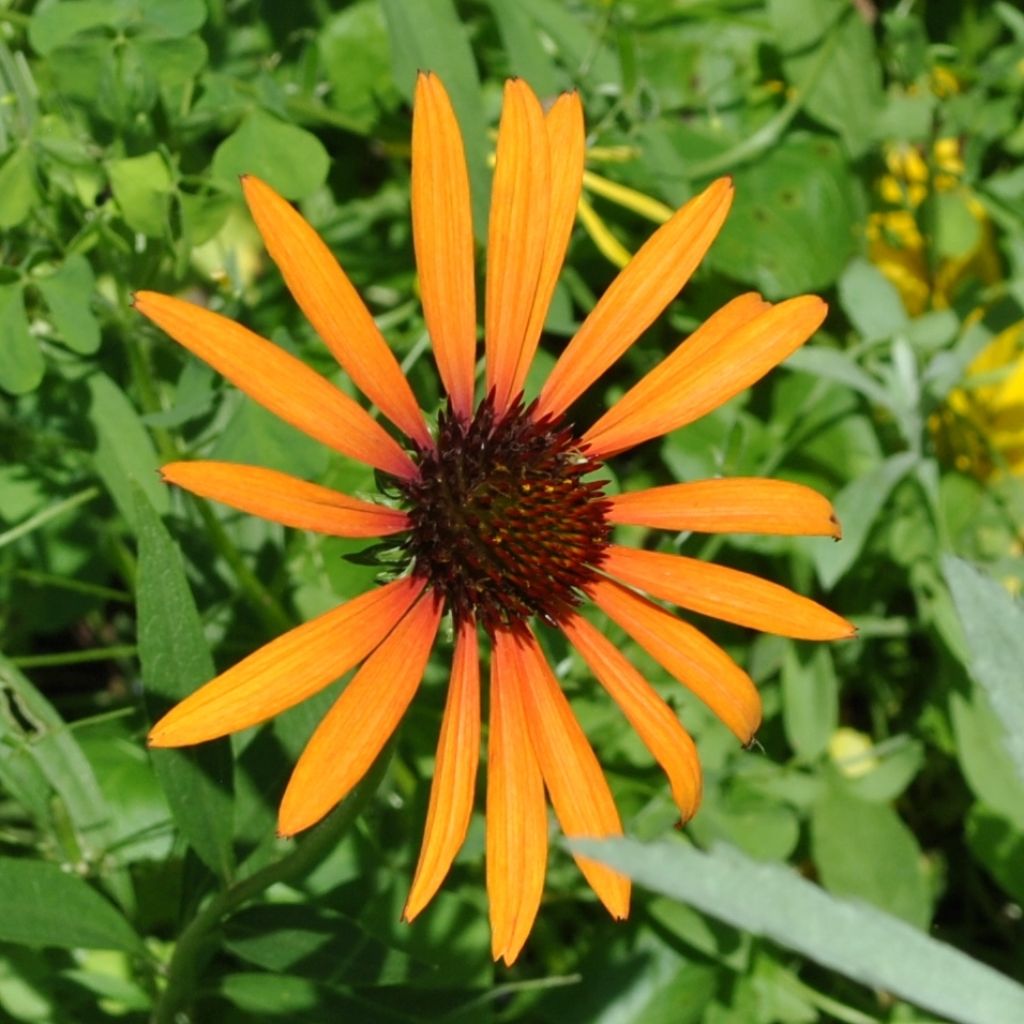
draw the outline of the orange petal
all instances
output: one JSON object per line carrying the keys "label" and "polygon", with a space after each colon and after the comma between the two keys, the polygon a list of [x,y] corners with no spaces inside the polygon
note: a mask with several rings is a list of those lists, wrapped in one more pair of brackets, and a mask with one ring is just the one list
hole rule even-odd
{"label": "orange petal", "polygon": [[675,297],[694,271],[718,233],[731,205],[734,190],[730,178],[718,180],[684,206],[652,235],[608,288],[558,360],[541,393],[536,415],[561,414],[588,387],[602,375],[651,324]]}
{"label": "orange petal", "polygon": [[398,725],[419,685],[435,639],[443,604],[429,594],[415,604],[363,664],[311,736],[291,776],[279,809],[278,830],[281,836],[290,836],[319,822],[360,781]]}
{"label": "orange petal", "polygon": [[354,498],[281,472],[260,467],[215,461],[173,462],[161,468],[163,481],[185,488],[193,493],[287,526],[343,537],[373,537],[390,535],[410,528],[408,517],[401,511]]}
{"label": "orange petal", "polygon": [[491,697],[488,763],[486,827],[486,878],[492,933],[492,956],[510,964],[516,959],[532,927],[542,896],[547,856],[547,820],[543,780],[528,730],[520,693],[514,637],[501,628],[495,632],[491,664]]}
{"label": "orange petal", "polygon": [[756,293],[747,293],[732,300],[714,314],[654,369],[643,378],[606,412],[585,434],[583,440],[597,457],[605,457],[672,429],[680,411],[679,396],[685,393],[689,383],[690,351],[705,352],[718,346],[732,333],[772,307]]}
{"label": "orange petal", "polygon": [[401,368],[358,293],[320,236],[291,204],[260,179],[247,174],[242,177],[242,187],[251,212],[265,244],[299,307],[356,385],[394,423],[424,448],[432,445],[422,413]]}
{"label": "orange petal", "polygon": [[843,618],[811,600],[775,583],[738,570],[674,554],[641,550],[612,545],[606,549],[601,569],[612,577],[644,591],[653,596],[699,613],[766,632],[799,639],[830,640],[849,638],[855,635],[855,628]]}
{"label": "orange petal", "polygon": [[672,675],[703,701],[744,744],[750,742],[761,721],[761,701],[752,680],[724,651],[696,629],[648,600],[609,580],[599,580],[586,588],[599,608],[623,629]]}
{"label": "orange petal", "polygon": [[585,134],[582,104],[576,92],[561,95],[545,118],[551,164],[549,223],[540,268],[536,294],[510,390],[512,396],[522,391],[539,342],[570,239],[582,186],[585,152]]}
{"label": "orange petal", "polygon": [[417,472],[414,463],[389,434],[353,401],[317,373],[275,345],[225,317],[182,300],[152,292],[138,292],[134,299],[135,308],[176,340],[281,419],[336,450],[400,478],[413,478]]}
{"label": "orange petal", "polygon": [[758,478],[719,478],[670,485],[616,495],[610,498],[608,521],[677,531],[762,533],[767,534],[841,536],[840,526],[829,501],[811,488],[792,482]]}
{"label": "orange petal", "polygon": [[411,201],[414,240],[424,314],[441,378],[456,413],[465,421],[472,417],[476,355],[476,305],[474,271],[474,245],[469,182],[461,133],[448,96],[439,78],[428,72],[418,74],[413,116]]}
{"label": "orange petal", "polygon": [[423,590],[424,581],[408,577],[368,592],[282,635],[233,666],[170,710],[150,731],[149,744],[156,747],[186,746],[213,739],[257,724],[311,696],[352,668],[381,642]]}
{"label": "orange petal", "polygon": [[419,914],[440,887],[465,838],[471,818],[480,746],[480,701],[478,636],[475,622],[463,621],[458,628],[452,671],[437,753],[424,837],[418,864],[403,915],[409,922]]}
{"label": "orange petal", "polygon": [[495,390],[495,411],[500,415],[508,408],[538,287],[539,276],[549,232],[550,175],[547,131],[541,105],[528,85],[521,78],[506,82],[502,117],[499,127],[490,213],[486,281],[485,335],[487,391]]}
{"label": "orange petal", "polygon": [[[566,836],[584,838],[604,838],[622,835],[622,826],[613,798],[596,757],[532,633],[525,631],[517,640],[514,657],[519,667],[518,682],[530,736],[553,807]],[[575,861],[613,918],[622,919],[629,914],[630,880],[597,861],[574,854]]]}
{"label": "orange petal", "polygon": [[593,454],[601,458],[699,419],[763,377],[769,371],[799,347],[819,328],[827,313],[827,305],[817,296],[801,296],[770,307],[741,323],[742,314],[759,298],[747,295],[735,300],[713,317],[707,324],[679,346],[663,365],[669,365],[668,379],[659,379],[660,367],[638,384],[639,394],[628,393],[622,401],[629,400],[628,410],[616,425],[604,430],[599,422],[586,436]]}
{"label": "orange petal", "polygon": [[697,751],[692,739],[680,723],[675,713],[610,641],[580,615],[572,614],[559,624],[598,680],[616,702],[668,777],[675,801],[685,822],[695,813],[700,801],[702,788],[702,775]]}

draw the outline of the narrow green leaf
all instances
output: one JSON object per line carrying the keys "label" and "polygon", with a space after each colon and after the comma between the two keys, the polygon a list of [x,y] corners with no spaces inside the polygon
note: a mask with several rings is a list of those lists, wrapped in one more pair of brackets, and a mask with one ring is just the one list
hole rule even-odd
{"label": "narrow green leaf", "polygon": [[418,71],[429,70],[438,73],[450,95],[463,135],[473,200],[473,219],[478,240],[486,239],[489,208],[490,174],[487,163],[490,146],[479,78],[471,47],[452,0],[418,0],[414,4],[403,0],[381,0],[390,33],[394,78],[401,92],[411,101]]}
{"label": "narrow green leaf", "polygon": [[90,764],[66,724],[53,706],[16,667],[0,654],[0,690],[4,703],[4,713],[0,715],[0,737],[6,752],[3,758],[5,771],[13,770],[17,761],[30,761],[46,781],[51,791],[57,794],[75,830],[79,856],[93,862],[104,852],[110,833],[110,813]]}
{"label": "narrow green leaf", "polygon": [[795,752],[801,757],[808,760],[814,759],[824,752],[837,725],[839,712],[838,682],[828,647],[816,645],[803,659],[795,644],[789,643],[786,648],[781,675],[783,698],[783,723],[787,739]]}
{"label": "narrow green leaf", "polygon": [[[153,720],[215,675],[214,666],[177,547],[145,494],[135,487],[136,522],[139,544],[137,599],[138,639],[144,693]],[[232,765],[228,744],[222,742],[179,750],[152,750],[153,763],[177,824],[200,858],[222,878],[231,877],[234,867],[232,843],[233,826]]]}
{"label": "narrow green leaf", "polygon": [[787,868],[753,861],[727,846],[704,853],[676,838],[648,845],[631,840],[574,841],[571,848],[600,860],[634,878],[641,886],[689,904],[712,916],[782,945],[864,984],[885,991],[962,1024],[1015,1024],[1024,1019],[1024,987],[960,951],[873,907],[833,897]]}
{"label": "narrow green leaf", "polygon": [[82,879],[63,870],[56,864],[0,856],[0,940],[28,945],[76,948],[117,949],[139,953],[141,941],[120,913]]}
{"label": "narrow green leaf", "polygon": [[86,355],[96,352],[100,344],[100,328],[91,306],[95,285],[94,275],[86,258],[79,254],[73,254],[51,275],[38,281],[38,287],[49,308],[58,335],[61,341],[74,351]]}
{"label": "narrow green leaf", "polygon": [[118,386],[107,375],[97,372],[87,379],[91,399],[88,415],[96,433],[97,445],[94,457],[97,471],[118,508],[129,524],[134,524],[136,508],[132,492],[133,484],[142,489],[151,505],[162,515],[169,509],[167,489],[159,479],[159,464],[154,447],[132,404]]}
{"label": "narrow green leaf", "polygon": [[12,394],[24,394],[35,390],[42,380],[45,366],[42,354],[36,341],[30,334],[24,309],[22,291],[20,284],[0,284],[0,388]]}
{"label": "narrow green leaf", "polygon": [[947,554],[942,561],[943,571],[965,634],[970,657],[969,669],[973,677],[986,691],[992,706],[1002,725],[1002,741],[1011,759],[1019,779],[1024,780],[1024,691],[1021,686],[1021,667],[1024,663],[1024,609],[995,581],[983,575],[966,561]]}
{"label": "narrow green leaf", "polygon": [[552,97],[563,85],[563,76],[542,46],[536,28],[520,5],[502,0],[488,0],[509,58],[509,72],[526,79],[542,98]]}
{"label": "narrow green leaf", "polygon": [[860,555],[872,527],[894,487],[912,468],[917,458],[914,453],[904,452],[889,457],[871,470],[847,484],[836,497],[833,504],[843,531],[843,539],[837,543],[830,540],[812,542],[812,551],[816,572],[823,587],[829,589],[844,576]]}

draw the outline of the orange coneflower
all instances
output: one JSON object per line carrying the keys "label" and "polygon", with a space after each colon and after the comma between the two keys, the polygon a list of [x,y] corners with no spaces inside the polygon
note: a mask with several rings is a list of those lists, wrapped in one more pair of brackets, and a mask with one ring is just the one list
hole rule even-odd
{"label": "orange coneflower", "polygon": [[[675,297],[712,243],[731,205],[732,182],[719,179],[679,210],[641,249],[596,305],[556,364],[536,401],[524,406],[522,392],[571,232],[581,185],[585,148],[582,108],[576,93],[562,95],[546,114],[523,80],[507,82],[498,139],[487,262],[484,399],[475,402],[477,329],[470,199],[461,135],[447,95],[436,75],[419,75],[413,124],[412,215],[425,318],[448,401],[431,432],[393,355],[352,285],[312,227],[266,184],[249,176],[242,183],[255,222],[297,302],[353,381],[405,438],[401,444],[354,401],[281,349],[217,314],[168,296],[141,292],[135,307],[257,401],[314,438],[392,477],[401,507],[362,501],[268,469],[214,462],[173,463],[164,478],[193,492],[290,526],[347,537],[394,536],[406,559],[399,577],[278,638],[197,691],[154,725],[149,741],[156,746],[194,745],[256,724],[306,698],[361,663],[299,759],[280,806],[279,831],[288,837],[317,823],[359,782],[397,726],[419,686],[443,613],[451,614],[456,642],[423,844],[404,915],[412,920],[438,890],[465,836],[474,799],[480,740],[479,630],[490,644],[486,870],[494,956],[511,964],[525,943],[541,899],[549,843],[545,791],[567,836],[621,835],[621,822],[602,771],[530,626],[536,618],[560,627],[665,770],[684,820],[697,809],[702,781],[694,744],[671,709],[580,609],[592,602],[713,710],[745,744],[759,725],[762,707],[750,677],[701,632],[663,608],[658,601],[793,638],[832,639],[852,635],[848,622],[804,597],[748,574],[678,556],[615,546],[610,537],[615,523],[666,529],[839,536],[829,502],[803,485],[758,479],[701,480],[608,497],[593,474],[608,457],[691,422],[752,384],[811,336],[826,315],[825,303],[810,295],[771,305],[754,294],[727,304],[581,436],[564,417],[569,406],[614,363]],[[628,913],[629,880],[595,861],[576,858],[583,873],[614,918]]]}

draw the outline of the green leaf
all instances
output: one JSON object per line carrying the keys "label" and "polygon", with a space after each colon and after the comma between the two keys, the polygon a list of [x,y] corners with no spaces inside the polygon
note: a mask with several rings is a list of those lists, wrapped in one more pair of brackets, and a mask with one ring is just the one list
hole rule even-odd
{"label": "green leaf", "polygon": [[45,56],[69,42],[77,35],[98,28],[115,28],[125,22],[125,4],[120,0],[75,0],[75,2],[60,2],[38,7],[34,12],[29,23],[29,39],[34,49],[40,54]]}
{"label": "green leaf", "polygon": [[858,258],[851,261],[844,271],[838,283],[840,302],[848,317],[865,340],[888,339],[908,325],[909,320],[900,295],[896,288],[875,266],[864,259]]}
{"label": "green leaf", "polygon": [[[135,487],[136,523],[139,545],[137,596],[138,643],[145,697],[154,719],[215,675],[214,666],[177,547],[145,494]],[[221,742],[179,750],[152,750],[153,763],[178,826],[201,859],[222,878],[230,878],[234,868],[232,844],[233,810],[231,789],[232,765],[228,744]]]}
{"label": "green leaf", "polygon": [[167,231],[170,196],[173,186],[170,172],[162,155],[154,151],[139,156],[108,161],[106,167],[114,197],[120,208],[125,221],[131,229],[151,237],[161,237]]}
{"label": "green leaf", "polygon": [[46,803],[42,809],[49,817],[55,810],[50,796],[55,793],[74,830],[77,850],[67,852],[90,862],[97,861],[105,851],[111,835],[111,811],[105,801],[91,766],[72,733],[55,708],[16,667],[0,655],[0,689],[8,712],[0,716],[0,735],[4,750],[0,771],[7,780],[14,772],[24,778],[24,771],[18,770],[30,764],[46,782]]}
{"label": "green leaf", "polygon": [[265,180],[288,199],[298,200],[310,195],[325,183],[329,167],[329,157],[322,143],[308,131],[280,120],[260,109],[255,109],[248,114],[237,129],[219,145],[213,156],[212,170],[215,177],[236,186],[238,177],[244,174],[253,174]]}
{"label": "green leaf", "polygon": [[34,161],[31,149],[24,145],[17,146],[0,167],[0,229],[9,229],[23,222],[29,215],[39,199],[36,183]]}
{"label": "green leaf", "polygon": [[381,6],[373,0],[362,0],[332,16],[326,23],[317,40],[322,62],[331,88],[327,101],[332,108],[351,120],[353,130],[367,134],[375,127],[382,112],[397,105],[401,98],[391,81],[391,45]]}
{"label": "green leaf", "polygon": [[799,88],[820,56],[820,49],[835,34],[837,38],[826,63],[814,82],[804,102],[805,112],[839,133],[852,157],[861,156],[874,140],[876,119],[883,100],[881,70],[871,29],[856,7],[847,5],[841,0],[770,0],[769,9],[778,42],[784,56],[784,67],[788,79]]}
{"label": "green leaf", "polygon": [[121,914],[82,879],[66,872],[56,864],[0,856],[0,940],[28,945],[71,948],[119,949],[137,953],[141,951],[141,941]]}
{"label": "green leaf", "polygon": [[915,464],[917,456],[913,453],[904,452],[889,457],[870,471],[858,477],[845,486],[836,497],[833,504],[843,531],[842,541],[836,542],[829,540],[812,542],[811,549],[816,571],[822,586],[829,589],[841,579],[858,558],[868,538],[871,529],[893,489]]}
{"label": "green leaf", "polygon": [[45,366],[42,354],[37,343],[30,334],[24,309],[22,290],[20,284],[0,284],[0,388],[11,394],[24,394],[35,390],[42,381]]}
{"label": "green leaf", "polygon": [[964,560],[948,555],[942,559],[943,571],[965,634],[970,657],[969,669],[973,678],[983,687],[1001,723],[1001,729],[996,732],[1009,755],[1018,779],[1024,781],[1024,691],[1021,686],[1021,667],[1024,663],[1024,610],[999,583],[983,575]]}
{"label": "green leaf", "polygon": [[576,840],[570,848],[594,857],[629,875],[642,886],[691,905],[716,918],[766,938],[871,987],[888,992],[961,1024],[1015,1024],[1024,1019],[1024,988],[1002,974],[907,924],[870,906],[837,899],[786,867],[752,861],[733,849],[721,846],[706,854],[675,838],[647,846],[630,840]]}
{"label": "green leaf", "polygon": [[184,37],[199,30],[205,22],[207,14],[207,6],[204,0],[177,0],[173,3],[167,3],[167,0],[135,0],[141,19],[147,28],[154,29],[169,37]]}
{"label": "green leaf", "polygon": [[490,187],[490,174],[487,163],[490,145],[487,133],[488,127],[481,96],[481,87],[471,47],[452,0],[419,0],[415,4],[402,0],[381,0],[390,33],[394,77],[400,91],[411,101],[418,71],[429,70],[438,73],[449,94],[462,130],[472,194],[474,224],[478,240],[483,241],[487,234]]}
{"label": "green leaf", "polygon": [[90,265],[85,257],[79,254],[71,254],[53,274],[38,281],[38,287],[49,308],[56,331],[62,341],[73,351],[86,355],[96,352],[100,344],[100,326],[92,311],[92,300],[95,288],[95,279]]}
{"label": "green leaf", "polygon": [[153,507],[162,515],[170,509],[167,488],[160,481],[158,460],[152,442],[133,405],[116,384],[103,373],[95,373],[86,381],[90,396],[89,419],[96,433],[97,447],[94,456],[96,468],[119,510],[130,525],[134,524],[136,508],[132,492],[133,485],[140,487]]}
{"label": "green leaf", "polygon": [[755,285],[771,299],[820,289],[835,282],[856,247],[858,201],[850,171],[836,143],[824,135],[791,137],[760,159],[735,173],[736,195],[730,215],[706,260],[711,267]]}
{"label": "green leaf", "polygon": [[552,97],[561,89],[563,77],[549,55],[545,51],[535,26],[519,4],[511,4],[504,0],[488,0],[507,54],[510,74],[525,78],[541,98]]}
{"label": "green leaf", "polygon": [[291,1020],[298,1019],[295,1015],[317,1010],[321,1006],[322,996],[317,985],[307,979],[276,973],[236,972],[225,975],[219,980],[218,993],[244,1012],[261,1018],[265,1016],[286,1016]]}
{"label": "green leaf", "polygon": [[804,760],[812,760],[824,752],[838,724],[839,706],[839,684],[828,648],[824,646],[815,646],[808,655],[802,659],[795,644],[789,643],[786,647],[781,675],[783,699],[783,723],[787,739],[795,752]]}
{"label": "green leaf", "polygon": [[966,823],[966,835],[971,851],[1011,898],[1019,903],[1024,901],[1024,833],[1010,821],[983,805],[975,804],[969,812]]}
{"label": "green leaf", "polygon": [[912,833],[892,808],[884,804],[867,802],[854,797],[836,782],[823,788],[821,797],[813,810],[811,824],[812,854],[823,884],[836,895],[860,898],[921,928],[927,928],[931,914],[928,882],[922,867],[922,853]]}

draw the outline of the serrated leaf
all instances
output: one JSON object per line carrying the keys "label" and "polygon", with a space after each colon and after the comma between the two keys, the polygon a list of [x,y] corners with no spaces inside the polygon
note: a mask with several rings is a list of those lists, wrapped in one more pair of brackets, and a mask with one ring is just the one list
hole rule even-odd
{"label": "serrated leaf", "polygon": [[91,307],[95,284],[91,267],[85,257],[79,254],[73,254],[51,275],[38,281],[38,287],[50,311],[54,325],[61,341],[74,351],[86,355],[96,352],[100,344],[100,327]]}
{"label": "serrated leaf", "polygon": [[[144,693],[152,721],[215,675],[214,666],[177,547],[144,492],[134,487],[136,528],[139,544],[137,595],[138,643]],[[220,742],[179,750],[152,750],[154,766],[177,824],[200,858],[223,879],[231,876],[234,868],[233,848],[232,761],[227,743]]]}
{"label": "serrated leaf", "polygon": [[1010,757],[1018,779],[1024,781],[1024,689],[1021,685],[1021,670],[1024,663],[1024,610],[999,583],[983,575],[966,561],[947,554],[942,561],[942,568],[964,631],[970,656],[969,669],[973,678],[984,688],[1002,726],[1000,739]]}
{"label": "serrated leaf", "polygon": [[330,160],[325,148],[316,136],[298,126],[284,122],[262,110],[256,109],[248,114],[237,129],[217,147],[213,157],[212,170],[215,177],[236,187],[240,175],[253,174],[266,181],[285,197],[294,200],[302,199],[323,185],[328,173]]}
{"label": "serrated leaf", "polygon": [[786,867],[754,861],[727,847],[718,847],[706,854],[675,838],[646,846],[631,840],[573,841],[570,848],[602,861],[632,877],[639,885],[689,904],[714,917],[761,936],[866,985],[886,991],[961,1024],[1015,1024],[1024,1019],[1024,987],[951,946],[937,941],[901,920],[869,906],[835,898]]}
{"label": "serrated leaf", "polygon": [[118,949],[138,953],[142,942],[121,914],[82,879],[63,870],[56,864],[0,856],[0,940],[34,946],[51,946],[65,948]]}

